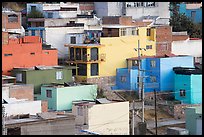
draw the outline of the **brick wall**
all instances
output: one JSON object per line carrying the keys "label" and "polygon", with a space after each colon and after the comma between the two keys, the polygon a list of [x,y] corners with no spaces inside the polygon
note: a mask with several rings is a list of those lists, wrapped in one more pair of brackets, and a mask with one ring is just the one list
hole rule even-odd
{"label": "brick wall", "polygon": [[119,20],[119,24],[124,25],[132,25],[132,17],[130,16],[123,16],[125,17],[120,17]]}
{"label": "brick wall", "polygon": [[171,52],[172,35],[172,27],[170,26],[159,26],[161,27],[157,27],[156,30],[156,55],[158,56],[162,56],[166,54],[170,54]]}
{"label": "brick wall", "polygon": [[112,29],[111,27],[111,31],[109,35],[108,32],[109,34],[108,30],[109,32],[108,28],[103,28],[103,36],[106,37],[119,37],[119,29]]}
{"label": "brick wall", "polygon": [[10,86],[9,89],[9,94],[10,98],[23,99],[27,99],[31,101],[35,100],[34,99],[34,89],[33,85],[12,85],[14,86]]}
{"label": "brick wall", "polygon": [[42,100],[41,102],[41,106],[42,114],[44,112],[48,112],[48,101],[46,100]]}
{"label": "brick wall", "polygon": [[8,15],[4,13],[2,15],[2,28],[11,29],[21,29],[21,20],[20,16],[21,18],[21,13],[16,13],[16,14],[18,17],[18,22],[8,22]]}
{"label": "brick wall", "polygon": [[172,41],[174,41],[187,40],[189,37],[189,35],[172,35]]}
{"label": "brick wall", "polygon": [[102,23],[105,24],[119,24],[119,16],[114,17],[110,16],[111,17],[107,16],[102,18]]}

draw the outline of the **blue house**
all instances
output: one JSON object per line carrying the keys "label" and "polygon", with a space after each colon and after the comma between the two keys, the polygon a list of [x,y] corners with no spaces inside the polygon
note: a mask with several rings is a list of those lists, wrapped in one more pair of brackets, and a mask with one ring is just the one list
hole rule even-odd
{"label": "blue house", "polygon": [[177,67],[173,68],[173,69],[175,73],[174,76],[174,92],[175,98],[176,100],[180,100],[182,103],[191,104],[201,104],[202,102],[202,70],[200,69],[194,68],[190,68]]}
{"label": "blue house", "polygon": [[[145,56],[141,58],[142,70],[144,70],[142,76],[145,76],[144,81],[143,79],[144,85],[144,91],[146,92],[150,92],[154,91],[154,89],[157,91],[173,91],[174,89],[174,76],[173,67],[194,67],[194,60],[192,56],[184,56],[164,57],[154,57],[156,56],[149,57],[145,57]],[[138,86],[137,82],[138,78],[138,58],[129,58],[131,59],[127,59],[127,68],[118,68],[116,74],[116,85],[112,87],[112,90],[129,90],[136,91],[138,90]]]}
{"label": "blue house", "polygon": [[188,17],[195,23],[202,23],[202,8],[200,2],[199,4],[195,3],[197,4],[190,4],[183,3],[179,4],[179,13],[183,14],[183,13]]}

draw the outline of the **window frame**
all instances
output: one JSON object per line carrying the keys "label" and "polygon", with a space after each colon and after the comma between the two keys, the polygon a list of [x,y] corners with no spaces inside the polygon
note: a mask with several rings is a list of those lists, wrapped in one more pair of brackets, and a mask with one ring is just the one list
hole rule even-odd
{"label": "window frame", "polygon": [[150,82],[154,83],[157,82],[156,76],[150,76]]}
{"label": "window frame", "polygon": [[120,76],[120,80],[123,84],[124,83],[127,81],[127,76]]}
{"label": "window frame", "polygon": [[147,28],[147,36],[151,36],[151,28]]}
{"label": "window frame", "polygon": [[146,49],[149,50],[147,49],[152,49],[152,45],[146,45]]}
{"label": "window frame", "polygon": [[179,90],[180,96],[181,97],[186,97],[186,90],[185,89],[181,89]]}
{"label": "window frame", "polygon": [[156,60],[150,60],[150,66],[153,68],[157,67],[156,66]]}
{"label": "window frame", "polygon": [[56,71],[56,80],[62,80],[63,78],[63,71],[62,70],[60,71]]}
{"label": "window frame", "polygon": [[52,98],[52,90],[48,89],[46,91],[46,97],[48,98]]}
{"label": "window frame", "polygon": [[23,80],[23,74],[21,73],[16,73],[16,82],[22,82]]}

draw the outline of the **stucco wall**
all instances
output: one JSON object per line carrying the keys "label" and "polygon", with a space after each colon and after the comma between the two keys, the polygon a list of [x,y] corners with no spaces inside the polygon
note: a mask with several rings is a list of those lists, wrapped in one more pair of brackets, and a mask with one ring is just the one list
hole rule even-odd
{"label": "stucco wall", "polygon": [[105,47],[103,47],[100,49],[100,53],[105,53],[106,55],[106,61],[101,63],[99,67],[99,75],[102,76],[115,76],[116,74],[116,68],[125,68],[127,64],[126,63],[126,58],[136,57],[138,52],[133,49],[138,47],[138,40],[140,40],[140,48],[146,48],[146,45],[152,45],[152,49],[151,50],[143,51],[139,52],[143,55],[154,55],[156,54],[156,50],[155,41],[150,41],[146,35],[146,27],[143,27],[139,28],[139,29],[139,36],[131,36],[111,37],[101,37],[100,39],[100,43],[105,45]]}
{"label": "stucco wall", "polygon": [[2,87],[2,99],[7,98],[9,98],[9,87]]}
{"label": "stucco wall", "polygon": [[182,41],[173,41],[172,44],[172,53],[176,55],[190,55],[196,57],[202,57],[202,40],[184,40]]}
{"label": "stucco wall", "polygon": [[88,123],[89,127],[88,129],[89,131],[98,133],[102,135],[129,135],[129,102],[116,102],[118,103],[99,104],[93,106],[88,109]]}
{"label": "stucco wall", "polygon": [[41,101],[21,101],[23,102],[19,102],[7,104],[3,104],[3,105],[5,108],[5,112],[7,115],[8,116],[22,114],[27,114],[29,113],[31,115],[36,115],[36,113],[41,113]]}
{"label": "stucco wall", "polygon": [[58,58],[63,58],[67,57],[68,52],[68,48],[63,46],[65,45],[63,44],[66,44],[66,37],[67,39],[66,34],[69,33],[83,33],[83,27],[56,27],[58,28],[52,27],[53,28],[49,27],[51,28],[45,28],[46,32],[46,41],[47,43],[52,45],[52,47],[54,47],[58,49]]}

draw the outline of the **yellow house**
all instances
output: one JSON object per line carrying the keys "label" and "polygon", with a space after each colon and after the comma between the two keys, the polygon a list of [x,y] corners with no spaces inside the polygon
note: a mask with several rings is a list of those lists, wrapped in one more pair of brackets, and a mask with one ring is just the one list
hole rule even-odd
{"label": "yellow house", "polygon": [[147,48],[146,52],[141,50],[141,54],[149,56],[152,55],[156,55],[156,32],[154,28],[147,27],[143,27],[129,26],[110,24],[112,25],[103,25],[103,34],[100,38],[100,44],[65,44],[65,46],[69,48],[68,59],[68,63],[71,65],[75,65],[78,67],[76,73],[76,80],[79,81],[95,83],[112,83],[116,75],[116,69],[126,67],[126,59],[129,58],[138,56],[137,52],[133,49],[138,47],[138,39],[140,44],[140,48]]}

